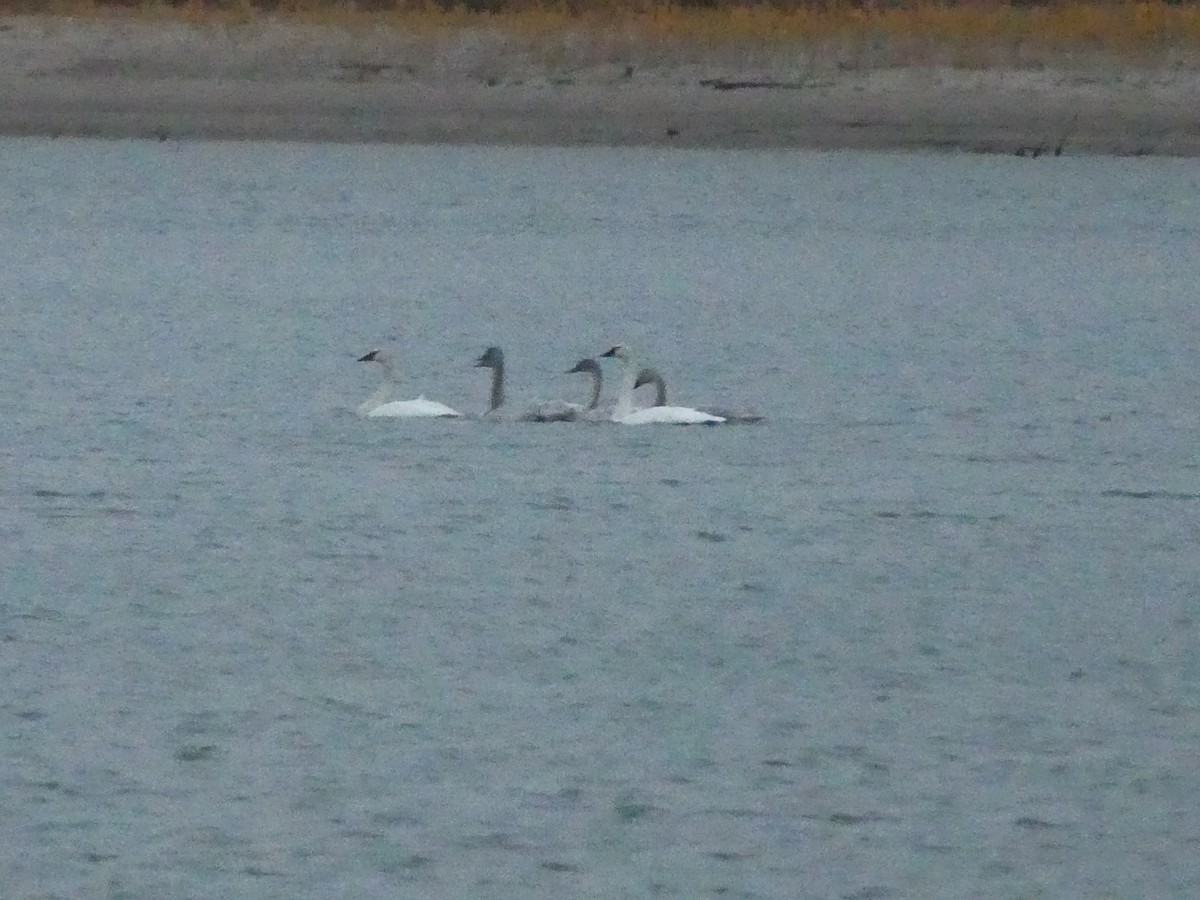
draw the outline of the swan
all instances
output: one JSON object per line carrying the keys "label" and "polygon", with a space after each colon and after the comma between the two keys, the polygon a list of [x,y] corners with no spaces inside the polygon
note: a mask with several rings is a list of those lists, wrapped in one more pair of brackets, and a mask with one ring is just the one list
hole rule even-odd
{"label": "swan", "polygon": [[[618,359],[624,363],[624,373],[617,401],[613,411],[612,420],[620,424],[719,424],[725,422],[725,418],[686,407],[661,405],[635,410],[633,406],[633,395],[639,377],[642,373],[632,352],[623,345],[616,345],[600,356]],[[663,392],[665,401],[665,382]]]}
{"label": "swan", "polygon": [[601,365],[594,359],[589,357],[580,360],[570,369],[565,374],[585,373],[590,375],[592,380],[592,395],[590,401],[582,411],[589,412],[594,411],[598,408],[602,387],[603,378]]}
{"label": "swan", "polygon": [[[612,421],[612,409],[605,409],[600,407],[600,393],[604,387],[604,371],[601,370],[599,363],[589,356],[567,369],[565,374],[589,374],[592,378],[592,396],[585,407],[578,407],[577,418],[595,422],[600,421],[604,422]],[[644,367],[637,377],[641,378],[643,374],[649,373],[653,375],[653,370]],[[573,403],[569,406],[578,406]]]}
{"label": "swan", "polygon": [[600,407],[600,401],[603,383],[603,374],[601,366],[596,359],[590,357],[579,360],[566,374],[573,374],[578,373],[591,375],[592,385],[591,397],[586,406],[580,408],[578,418],[585,421],[594,422],[610,422],[612,418],[612,409]]}
{"label": "swan", "polygon": [[[505,363],[503,351],[497,346],[489,346],[474,366],[493,369],[489,408],[486,415],[497,416],[505,402],[504,381]],[[539,406],[519,417],[520,421],[533,422],[552,422],[575,421],[584,409],[580,405],[563,401],[550,401]]]}
{"label": "swan", "polygon": [[[592,398],[584,410],[589,411],[597,410],[602,389],[603,380],[602,369],[599,363],[593,358],[580,359],[566,374],[583,373],[591,374],[592,380]],[[635,388],[647,383],[654,383],[659,386],[655,405],[660,406],[666,405],[666,389],[662,377],[653,368],[642,368],[638,374]]]}
{"label": "swan", "polygon": [[[644,368],[639,373],[634,384],[635,390],[644,385],[650,384],[654,385],[656,392],[654,407],[663,407],[667,405],[667,393],[665,380],[659,372],[652,368]],[[764,421],[764,415],[752,412],[736,412],[719,409],[700,410],[723,419],[728,423],[747,424],[757,424]]]}
{"label": "swan", "polygon": [[359,415],[370,417],[457,417],[462,415],[450,407],[435,401],[427,400],[423,395],[413,400],[390,400],[395,391],[395,378],[391,357],[383,350],[375,349],[358,358],[358,362],[376,362],[383,368],[383,380],[378,390],[358,407]]}
{"label": "swan", "polygon": [[[592,358],[580,360],[568,373],[587,372],[591,374],[593,379],[593,396],[587,410],[592,412],[597,408],[602,387],[602,373],[600,365]],[[639,371],[634,384],[634,389],[646,384],[654,384],[656,388],[656,396],[654,406],[666,406],[666,387],[664,378],[654,368],[646,367]]]}

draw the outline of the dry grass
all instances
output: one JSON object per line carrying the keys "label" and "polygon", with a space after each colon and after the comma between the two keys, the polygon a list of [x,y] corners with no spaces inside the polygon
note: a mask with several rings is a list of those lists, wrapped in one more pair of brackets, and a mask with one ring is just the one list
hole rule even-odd
{"label": "dry grass", "polygon": [[1200,48],[1200,2],[1093,0],[1051,0],[1035,5],[976,0],[937,3],[930,0],[860,0],[780,0],[773,4],[714,0],[708,6],[686,5],[668,0],[450,0],[400,0],[394,3],[357,3],[350,0],[279,0],[270,4],[252,0],[128,0],[118,3],[95,0],[0,0],[0,14],[38,14],[81,18],[118,17],[229,26],[272,20],[345,28],[392,28],[414,33],[484,27],[502,31],[543,47],[568,35],[588,34],[595,40],[634,45],[692,45],[700,47],[795,46],[850,48],[847,59],[869,57],[871,49],[886,48],[885,56],[908,65],[949,58],[955,65],[978,66],[1062,53],[1102,53],[1129,60],[1161,60],[1173,53],[1194,56]]}

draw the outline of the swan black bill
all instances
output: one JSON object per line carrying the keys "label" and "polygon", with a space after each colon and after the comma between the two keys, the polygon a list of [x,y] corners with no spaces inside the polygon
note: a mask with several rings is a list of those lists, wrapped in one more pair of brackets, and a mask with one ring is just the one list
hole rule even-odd
{"label": "swan black bill", "polygon": [[503,353],[498,346],[490,346],[480,357],[474,367],[480,367],[499,368],[503,366]]}

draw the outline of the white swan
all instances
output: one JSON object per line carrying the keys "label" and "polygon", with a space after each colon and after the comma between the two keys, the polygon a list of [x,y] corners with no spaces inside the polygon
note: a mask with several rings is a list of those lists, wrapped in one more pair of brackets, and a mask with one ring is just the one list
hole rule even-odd
{"label": "white swan", "polygon": [[457,417],[462,415],[450,407],[436,401],[427,400],[423,395],[413,400],[392,400],[395,390],[395,375],[390,355],[383,350],[375,349],[359,358],[358,362],[376,362],[383,368],[383,380],[378,390],[358,407],[359,415],[370,417]]}
{"label": "white swan", "polygon": [[638,409],[633,408],[633,396],[641,370],[632,352],[623,345],[617,345],[600,355],[605,358],[615,358],[624,362],[624,372],[621,386],[611,420],[620,424],[632,425],[641,424],[722,424],[725,418],[690,408],[664,405]]}
{"label": "white swan", "polygon": [[[639,373],[634,385],[635,390],[643,385],[652,384],[656,389],[654,406],[662,407],[667,405],[667,392],[665,380],[659,372],[652,368],[643,368]],[[757,424],[764,421],[764,416],[755,412],[739,412],[720,409],[705,409],[701,411],[724,419],[727,423],[736,424]]]}
{"label": "white swan", "polygon": [[[499,416],[505,401],[504,382],[505,364],[503,351],[497,346],[489,346],[476,363],[476,367],[491,368],[493,373],[490,396],[490,403],[487,416]],[[525,422],[574,422],[587,410],[582,405],[560,400],[543,402],[531,410],[519,416],[519,420]]]}

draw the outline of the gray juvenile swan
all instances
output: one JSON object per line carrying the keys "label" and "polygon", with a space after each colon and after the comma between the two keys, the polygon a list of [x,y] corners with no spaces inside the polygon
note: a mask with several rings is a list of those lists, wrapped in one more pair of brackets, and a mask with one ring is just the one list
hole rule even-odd
{"label": "gray juvenile swan", "polygon": [[[504,380],[505,368],[504,352],[497,346],[489,346],[474,365],[477,367],[489,368],[493,371],[490,397],[490,403],[487,415],[498,416],[505,402]],[[583,408],[577,404],[560,401],[552,401],[541,404],[532,410],[518,417],[520,421],[533,422],[552,422],[573,421],[577,419]]]}
{"label": "gray juvenile swan", "polygon": [[570,369],[565,374],[585,373],[590,375],[592,380],[592,395],[590,401],[582,410],[587,411],[594,411],[598,407],[602,389],[603,378],[601,365],[594,359],[589,357],[580,360]]}
{"label": "gray juvenile swan", "polygon": [[358,358],[358,362],[374,362],[380,365],[383,371],[383,380],[378,390],[358,407],[359,415],[370,417],[457,417],[462,415],[455,410],[441,403],[427,399],[422,395],[412,400],[392,400],[395,390],[395,380],[393,364],[390,356],[385,350],[375,349]]}
{"label": "gray juvenile swan", "polygon": [[[591,376],[592,384],[592,394],[588,404],[581,408],[580,416],[593,421],[602,420],[611,420],[611,410],[601,410],[600,404],[603,382],[603,375],[601,366],[595,359],[590,357],[579,360],[566,374],[584,373]],[[653,369],[646,368],[639,371],[637,386],[649,382],[661,383],[662,379]],[[665,406],[665,383],[659,390],[660,401],[654,405]]]}
{"label": "gray juvenile swan", "polygon": [[655,388],[655,400],[652,406],[662,407],[667,405],[667,393],[665,380],[656,369],[648,367],[640,371],[634,383],[634,390],[646,384],[653,384]]}
{"label": "gray juvenile swan", "polygon": [[[667,406],[667,392],[665,380],[659,372],[652,368],[644,368],[638,375],[634,385],[635,390],[643,385],[654,384],[656,392],[654,406],[659,407]],[[701,411],[724,419],[727,423],[736,424],[757,424],[764,421],[764,416],[754,412],[738,412],[719,409],[702,409]]]}
{"label": "gray juvenile swan", "polygon": [[[664,405],[638,409],[633,408],[633,394],[642,371],[633,353],[625,345],[616,345],[600,356],[618,359],[624,363],[624,374],[616,405],[611,420],[620,424],[720,424],[725,422],[724,418],[690,408]],[[665,401],[665,382],[663,392]]]}

